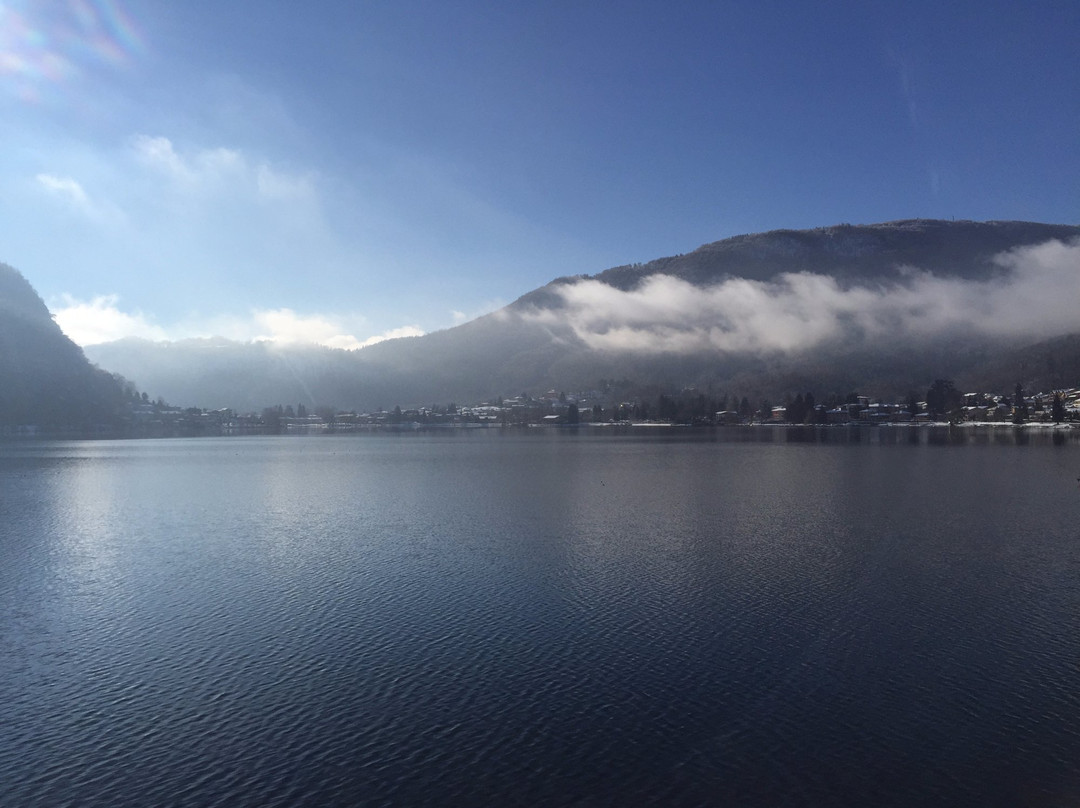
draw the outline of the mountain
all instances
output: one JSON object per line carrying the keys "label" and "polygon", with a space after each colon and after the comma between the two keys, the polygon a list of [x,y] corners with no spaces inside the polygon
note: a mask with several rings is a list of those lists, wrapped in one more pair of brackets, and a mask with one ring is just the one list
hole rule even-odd
{"label": "mountain", "polygon": [[[419,337],[390,340],[354,352],[208,340],[162,343],[128,340],[87,348],[87,354],[102,366],[122,373],[153,394],[178,403],[253,410],[280,402],[353,409],[471,402],[523,392],[596,389],[602,380],[619,380],[621,389],[694,386],[743,395],[774,397],[805,390],[896,395],[925,388],[935,377],[964,378],[974,386],[1028,371],[1024,363],[1001,366],[1028,346],[1080,332],[1080,227],[1039,223],[909,220],[869,225],[845,225],[802,231],[783,230],[724,239],[683,255],[609,269],[596,275],[559,278],[493,313],[457,327]],[[1057,367],[1070,368],[1076,343],[1060,339],[1049,348]]]}
{"label": "mountain", "polygon": [[80,348],[64,335],[52,318],[45,304],[25,278],[10,266],[0,263],[0,431],[18,425],[36,425],[47,430],[71,430],[80,431],[117,424],[123,407],[133,390],[121,380],[91,365]]}
{"label": "mountain", "polygon": [[1053,239],[1067,241],[1080,235],[1080,227],[1015,221],[974,222],[915,219],[859,226],[847,224],[801,231],[783,230],[734,237],[702,246],[689,254],[660,259],[641,265],[617,267],[601,273],[596,277],[609,285],[625,290],[638,285],[647,275],[662,274],[679,277],[701,287],[707,285],[726,275],[768,281],[781,273],[806,272],[833,276],[848,283],[888,276],[899,266],[919,267],[946,276],[980,280],[1003,272],[993,260],[997,255],[1019,247],[1042,243]]}

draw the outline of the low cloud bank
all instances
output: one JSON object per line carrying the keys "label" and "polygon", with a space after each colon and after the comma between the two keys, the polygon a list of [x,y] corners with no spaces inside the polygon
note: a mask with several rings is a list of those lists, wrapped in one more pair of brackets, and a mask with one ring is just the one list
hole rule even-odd
{"label": "low cloud bank", "polygon": [[315,314],[305,315],[286,308],[251,311],[247,316],[222,316],[201,319],[195,318],[164,328],[140,312],[125,312],[119,306],[119,298],[114,295],[97,296],[88,301],[80,301],[66,294],[52,309],[57,323],[68,337],[81,346],[93,345],[130,337],[159,341],[198,337],[220,336],[239,342],[261,341],[283,346],[290,345],[312,344],[348,350],[354,350],[393,338],[424,335],[425,331],[414,325],[407,325],[362,339],[353,334],[363,327],[363,318]]}
{"label": "low cloud bank", "polygon": [[558,310],[536,309],[521,315],[529,320],[554,326],[565,324],[590,346],[602,350],[645,353],[722,351],[744,353],[793,352],[839,342],[925,338],[956,333],[990,337],[1047,337],[1080,331],[1080,242],[1053,241],[1000,254],[995,260],[1006,272],[985,282],[942,277],[914,268],[900,267],[895,278],[872,285],[842,287],[830,276],[807,273],[788,273],[771,282],[732,278],[710,287],[698,287],[669,275],[650,276],[635,290],[622,291],[590,278],[556,288],[565,305]]}

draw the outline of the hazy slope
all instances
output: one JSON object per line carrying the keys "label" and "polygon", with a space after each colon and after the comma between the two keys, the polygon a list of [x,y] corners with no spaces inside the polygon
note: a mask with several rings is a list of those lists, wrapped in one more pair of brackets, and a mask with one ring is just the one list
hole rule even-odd
{"label": "hazy slope", "polygon": [[200,340],[169,345],[126,341],[86,349],[95,362],[130,378],[151,393],[179,403],[256,409],[270,404],[295,402],[358,409],[470,401],[522,392],[596,387],[601,378],[624,379],[643,385],[711,385],[752,395],[778,396],[796,390],[839,391],[858,389],[887,396],[922,389],[935,377],[970,375],[1001,353],[1080,331],[1080,227],[1020,222],[954,222],[913,220],[872,225],[835,227],[742,236],[706,245],[690,253],[576,278],[559,278],[499,311],[460,326],[420,337],[387,341],[353,353],[319,348],[279,348]]}
{"label": "hazy slope", "polygon": [[53,320],[45,304],[22,275],[9,266],[0,263],[0,425],[31,424],[48,427],[84,428],[96,424],[114,424],[125,399],[123,383],[90,364],[80,348],[65,336]]}

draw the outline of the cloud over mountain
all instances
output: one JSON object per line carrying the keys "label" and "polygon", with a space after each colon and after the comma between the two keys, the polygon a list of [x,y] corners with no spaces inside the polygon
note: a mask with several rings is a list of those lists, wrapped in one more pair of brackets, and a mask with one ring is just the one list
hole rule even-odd
{"label": "cloud over mountain", "polygon": [[712,351],[759,354],[803,351],[851,340],[875,342],[899,339],[923,339],[961,332],[969,336],[1041,338],[1080,328],[1074,301],[1080,300],[1080,241],[1053,240],[1039,245],[1019,247],[993,258],[1001,273],[981,278],[952,277],[909,266],[898,266],[893,276],[846,284],[833,275],[810,272],[785,272],[770,280],[729,277],[705,288],[669,274],[647,275],[633,288],[623,290],[595,278],[577,279],[553,288],[562,305],[554,308],[527,307],[519,315],[528,321],[554,326],[568,326],[587,346],[604,351],[647,353],[692,353]]}
{"label": "cloud over mountain", "polygon": [[[693,386],[774,398],[798,391],[903,395],[927,386],[936,378],[956,378],[978,390],[984,382],[1025,379],[1025,385],[1079,383],[1070,370],[1080,359],[1067,335],[1080,334],[1080,227],[1034,223],[911,221],[753,234],[711,243],[685,254],[606,270],[593,277],[559,278],[493,313],[419,337],[406,330],[381,334],[389,338],[353,351],[305,347],[289,335],[321,333],[323,346],[363,332],[364,322],[270,308],[239,330],[202,330],[248,343],[196,340],[180,343],[120,342],[88,348],[89,357],[170,401],[247,409],[300,400],[349,409],[471,401],[528,391],[596,389],[601,380],[617,380],[626,387]],[[254,337],[276,336],[275,341],[250,342]]]}

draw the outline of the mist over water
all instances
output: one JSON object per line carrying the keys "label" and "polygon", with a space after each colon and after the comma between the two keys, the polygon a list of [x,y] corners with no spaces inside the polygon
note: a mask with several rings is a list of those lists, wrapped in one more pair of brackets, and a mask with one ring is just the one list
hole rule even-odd
{"label": "mist over water", "polygon": [[881,430],[742,429],[622,435],[533,430],[526,433],[19,444],[0,445],[0,704],[0,804],[17,805],[700,804],[1063,804],[1080,798],[1080,700],[1075,686],[1080,647],[1080,445],[1070,432]]}

